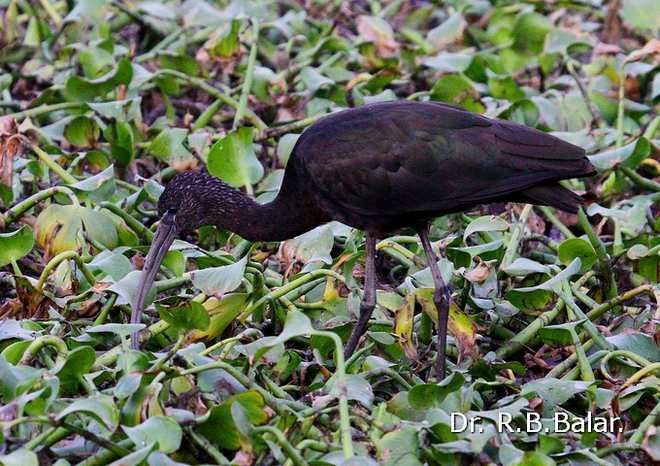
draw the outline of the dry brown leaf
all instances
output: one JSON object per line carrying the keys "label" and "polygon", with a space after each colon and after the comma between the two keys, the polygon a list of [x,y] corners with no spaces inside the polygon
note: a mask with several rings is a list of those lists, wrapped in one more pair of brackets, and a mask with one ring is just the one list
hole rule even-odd
{"label": "dry brown leaf", "polygon": [[378,55],[384,58],[389,58],[395,55],[399,48],[399,44],[394,38],[393,30],[389,24],[384,20],[378,17],[362,15],[357,18],[357,29],[361,36],[367,41],[374,43]]}
{"label": "dry brown leaf", "polygon": [[660,40],[655,38],[649,41],[645,46],[638,50],[633,51],[626,59],[627,63],[628,62],[639,60],[647,56],[652,55],[660,55]]}
{"label": "dry brown leaf", "polygon": [[490,263],[482,261],[478,258],[478,263],[475,267],[464,274],[464,278],[472,283],[481,283],[485,281],[488,277],[492,271],[492,267]]}
{"label": "dry brown leaf", "polygon": [[23,155],[27,149],[29,141],[25,135],[21,134],[16,121],[13,117],[5,116],[7,117],[0,117],[0,183],[8,186],[12,186],[13,170],[14,159]]}

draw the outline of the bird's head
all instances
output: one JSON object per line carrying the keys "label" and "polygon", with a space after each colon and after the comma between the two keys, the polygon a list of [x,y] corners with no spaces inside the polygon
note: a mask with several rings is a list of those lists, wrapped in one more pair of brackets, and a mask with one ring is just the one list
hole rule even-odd
{"label": "bird's head", "polygon": [[[184,172],[175,176],[167,185],[160,197],[158,205],[160,220],[152,241],[151,247],[146,257],[135,300],[133,304],[132,323],[138,323],[144,307],[147,294],[151,288],[162,261],[177,235],[182,232],[193,230],[206,223],[206,218],[209,212],[208,205],[209,193],[217,189],[222,183],[216,178],[206,173],[200,172]],[[138,345],[137,334],[133,334],[131,339],[132,347],[136,349]]]}
{"label": "bird's head", "polygon": [[207,201],[209,194],[216,190],[221,181],[205,172],[188,171],[177,174],[166,186],[159,199],[158,208],[161,223],[172,225],[177,233],[194,230],[204,224],[209,211]]}

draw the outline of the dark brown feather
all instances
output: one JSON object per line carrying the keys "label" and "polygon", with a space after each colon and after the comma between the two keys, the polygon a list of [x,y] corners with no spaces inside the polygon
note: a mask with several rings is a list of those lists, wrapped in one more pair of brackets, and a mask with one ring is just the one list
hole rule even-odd
{"label": "dark brown feather", "polygon": [[[294,165],[300,179],[307,179],[315,187],[311,191],[321,208],[333,217],[350,225],[366,229],[386,229],[406,224],[415,216],[428,218],[496,200],[515,199],[519,193],[538,185],[555,186],[549,183],[563,179],[590,175],[594,171],[582,149],[546,133],[511,122],[494,120],[443,104],[404,101],[374,104],[340,112],[324,118],[304,132],[295,147],[290,164]],[[548,198],[547,194],[534,199]]]}

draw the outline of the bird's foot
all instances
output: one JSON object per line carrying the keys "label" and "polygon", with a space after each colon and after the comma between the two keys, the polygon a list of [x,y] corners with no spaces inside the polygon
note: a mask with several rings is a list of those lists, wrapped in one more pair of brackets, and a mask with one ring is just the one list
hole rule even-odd
{"label": "bird's foot", "polygon": [[448,318],[451,301],[451,288],[447,285],[435,289],[433,298],[438,314],[437,328],[436,359],[435,364],[437,381],[444,379],[446,375],[446,354],[447,336]]}
{"label": "bird's foot", "polygon": [[344,350],[344,356],[347,360],[355,351],[361,337],[367,330],[368,322],[373,312],[375,306],[375,302],[373,303],[362,301],[360,304],[360,313],[357,324],[355,325]]}

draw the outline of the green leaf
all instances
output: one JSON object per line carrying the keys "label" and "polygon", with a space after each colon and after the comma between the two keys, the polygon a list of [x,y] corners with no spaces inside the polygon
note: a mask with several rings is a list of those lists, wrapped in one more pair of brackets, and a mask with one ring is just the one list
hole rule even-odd
{"label": "green leaf", "polygon": [[417,429],[413,427],[403,427],[403,428],[387,433],[380,438],[376,443],[376,448],[378,464],[384,466],[420,466],[424,463],[418,460],[420,447],[418,433]]}
{"label": "green leaf", "polygon": [[597,154],[588,157],[590,161],[598,170],[602,171],[614,168],[619,165],[634,169],[647,157],[651,154],[651,146],[648,140],[642,137],[635,141],[626,145]]}
{"label": "green leaf", "polygon": [[563,280],[566,280],[580,271],[581,267],[581,263],[579,258],[575,258],[566,268],[548,280],[536,286],[532,287],[519,288],[515,290],[522,293],[535,291],[535,290],[558,291]]}
{"label": "green leaf", "polygon": [[114,64],[114,59],[112,53],[101,47],[90,47],[80,51],[78,55],[78,60],[87,79],[94,79],[107,72],[111,69]]}
{"label": "green leaf", "polygon": [[620,350],[627,350],[639,355],[654,363],[660,362],[660,347],[656,344],[651,336],[638,332],[628,333],[615,335],[607,337],[607,341],[611,343]]}
{"label": "green leaf", "polygon": [[108,276],[114,281],[119,281],[134,269],[128,258],[118,250],[110,251],[105,249],[95,256],[87,265],[90,270],[97,273],[99,272],[104,276]]}
{"label": "green leaf", "polygon": [[173,327],[179,329],[190,330],[194,329],[207,330],[209,326],[209,316],[205,308],[199,303],[191,300],[188,305],[180,306],[166,306],[157,304],[156,307],[159,313],[160,317]]}
{"label": "green leaf", "polygon": [[144,464],[145,460],[149,457],[151,453],[154,449],[156,445],[155,443],[152,443],[127,455],[115,461],[108,464],[108,466],[139,466]]}
{"label": "green leaf", "polygon": [[326,387],[329,391],[329,394],[339,398],[340,393],[345,393],[348,399],[357,401],[361,403],[367,408],[371,408],[374,396],[371,384],[361,375],[355,374],[347,374],[346,376],[345,385],[340,384],[336,377],[332,377],[328,382]]}
{"label": "green leaf", "polygon": [[75,394],[80,384],[81,377],[89,371],[93,365],[96,359],[96,354],[92,347],[86,346],[81,346],[70,351],[63,366],[57,371],[57,375],[60,381],[63,391]]}
{"label": "green leaf", "polygon": [[306,88],[309,90],[310,94],[314,94],[318,90],[322,88],[331,86],[335,83],[333,80],[323,75],[315,68],[309,66],[305,66],[300,72],[300,76]]}
{"label": "green leaf", "polygon": [[638,30],[653,30],[657,32],[660,28],[660,6],[656,0],[623,0],[622,8],[620,12],[622,18],[629,24]]}
{"label": "green leaf", "polygon": [[105,169],[94,176],[88,177],[70,186],[75,189],[79,191],[92,192],[97,191],[102,188],[105,184],[114,179],[114,166],[110,165]]}
{"label": "green leaf", "polygon": [[276,152],[278,160],[282,166],[286,166],[287,162],[300,135],[296,134],[289,133],[280,137],[278,143]]}
{"label": "green leaf", "polygon": [[479,102],[479,93],[470,81],[466,77],[458,75],[445,75],[436,82],[432,88],[430,93],[431,99],[461,106],[470,111],[480,111],[484,109]]}
{"label": "green leaf", "polygon": [[240,47],[239,34],[241,22],[237,20],[233,20],[227,25],[226,25],[212,44],[209,50],[213,56],[226,58],[230,57],[239,51]]}
{"label": "green leaf", "polygon": [[84,116],[80,116],[75,118],[66,125],[64,131],[64,136],[72,145],[83,148],[84,147],[92,147],[96,145],[100,134],[100,129],[95,120]]}
{"label": "green leaf", "polygon": [[509,275],[514,276],[525,276],[534,273],[550,274],[550,267],[537,262],[530,259],[519,257],[512,263],[502,270]]}
{"label": "green leaf", "polygon": [[4,266],[12,262],[20,259],[29,253],[32,249],[34,245],[34,239],[32,231],[29,226],[25,225],[18,230],[8,233],[0,233],[0,267]]}
{"label": "green leaf", "polygon": [[125,338],[129,335],[135,332],[142,330],[146,326],[143,324],[131,324],[111,323],[88,327],[86,330],[87,333],[112,333],[117,335],[121,338]]}
{"label": "green leaf", "polygon": [[11,401],[16,397],[29,389],[36,380],[40,378],[43,371],[27,366],[14,366],[8,363],[4,356],[0,356],[0,394],[5,404]]}
{"label": "green leaf", "polygon": [[192,336],[194,339],[213,338],[222,334],[225,330],[236,318],[243,310],[248,296],[246,293],[245,293],[232,293],[226,295],[214,306],[208,310],[210,320],[208,328],[204,331],[195,331]]}
{"label": "green leaf", "polygon": [[456,53],[442,52],[436,56],[431,58],[427,58],[422,61],[423,64],[439,72],[450,73],[460,73],[466,71],[474,59],[474,55],[463,53]]}
{"label": "green leaf", "polygon": [[256,157],[253,146],[253,129],[248,127],[242,127],[229,133],[212,146],[208,155],[208,169],[211,174],[220,178],[232,186],[239,187],[255,184],[263,177],[264,169]]}
{"label": "green leaf", "polygon": [[90,238],[110,249],[117,247],[118,236],[113,222],[105,215],[100,212],[86,207],[70,205],[51,205],[40,213],[35,224],[35,234],[37,243],[43,248],[54,254],[69,250],[80,251],[87,243],[85,238]]}
{"label": "green leaf", "polygon": [[593,248],[589,242],[580,238],[570,238],[561,243],[558,248],[558,258],[562,264],[567,265],[572,262],[575,258],[579,258],[581,263],[580,273],[585,273],[590,270],[597,260],[596,254]]}
{"label": "green leaf", "polygon": [[92,101],[86,104],[98,114],[105,118],[125,122],[141,120],[141,112],[140,108],[142,97],[135,97],[135,98],[113,101],[93,103]]}
{"label": "green leaf", "polygon": [[199,74],[199,65],[195,59],[190,56],[165,52],[161,52],[158,57],[161,68],[177,70],[187,75],[192,76]]}
{"label": "green leaf", "polygon": [[577,394],[586,392],[593,382],[563,380],[550,377],[545,377],[540,379],[529,382],[523,385],[520,396],[533,393],[544,399],[543,408],[544,417],[549,417],[554,411],[556,407],[565,403]]}
{"label": "green leaf", "polygon": [[458,372],[454,372],[437,384],[419,384],[414,386],[408,393],[408,400],[411,406],[416,409],[426,409],[439,406],[442,402],[450,393],[454,392],[460,388],[465,380],[462,374]]}
{"label": "green leaf", "polygon": [[39,461],[37,455],[33,451],[22,448],[14,451],[8,454],[4,455],[0,455],[0,463],[4,466],[39,466]]}
{"label": "green leaf", "polygon": [[513,48],[519,51],[534,54],[539,53],[543,50],[546,35],[551,31],[552,27],[550,21],[544,16],[538,13],[531,12],[529,13],[524,13],[518,17],[514,25],[513,31],[514,43]]}
{"label": "green leaf", "polygon": [[287,313],[283,331],[280,334],[280,335],[270,342],[270,346],[284,343],[289,339],[298,336],[303,336],[308,335],[314,332],[310,319],[303,313],[299,311],[291,311]]}
{"label": "green leaf", "polygon": [[233,419],[231,407],[233,403],[240,403],[244,410],[248,421],[254,425],[263,424],[268,418],[264,410],[264,401],[261,395],[254,391],[249,391],[232,396],[228,399],[219,405],[212,408],[206,420],[198,425],[196,429],[213,443],[221,448],[229,450],[235,450],[240,448],[240,433]]}
{"label": "green leaf", "polygon": [[465,229],[463,236],[464,241],[472,234],[477,232],[504,231],[510,227],[509,223],[500,217],[490,215],[492,216],[482,216],[472,220]]}
{"label": "green leaf", "polygon": [[152,141],[146,150],[160,160],[167,161],[174,157],[180,157],[190,153],[182,146],[188,134],[188,130],[184,128],[166,128],[159,133]]}
{"label": "green leaf", "polygon": [[538,335],[541,340],[546,343],[562,345],[565,346],[575,344],[575,336],[574,332],[576,332],[579,325],[585,321],[581,320],[579,321],[573,321],[555,325],[549,325],[542,328],[538,331]]}
{"label": "green leaf", "polygon": [[90,80],[74,75],[69,77],[66,82],[64,92],[69,100],[80,102],[92,101],[97,97],[104,96],[115,89],[120,85],[126,85],[130,83],[133,73],[132,66],[129,60],[125,59],[121,59],[115,69],[104,75],[94,80]]}
{"label": "green leaf", "polygon": [[170,417],[158,416],[152,416],[140,425],[133,427],[122,426],[122,428],[133,442],[137,448],[142,448],[152,444],[156,443],[160,451],[167,454],[176,452],[179,448],[181,444],[183,433],[181,428],[177,422]]}
{"label": "green leaf", "polygon": [[125,121],[117,121],[108,125],[104,131],[104,136],[110,144],[111,154],[120,166],[127,166],[132,160],[134,156],[134,135],[130,124]]}
{"label": "green leaf", "polygon": [[466,24],[466,23],[460,11],[452,14],[442,23],[428,32],[426,39],[433,45],[436,50],[444,49],[448,45],[461,38]]}
{"label": "green leaf", "polygon": [[76,400],[57,414],[55,419],[59,421],[64,419],[71,414],[83,414],[96,420],[112,432],[116,429],[119,423],[119,412],[111,397],[103,395],[96,395],[86,398],[81,398]]}
{"label": "green leaf", "polygon": [[238,288],[240,285],[244,275],[247,262],[247,255],[244,258],[234,264],[224,266],[208,268],[192,271],[191,278],[193,285],[209,296],[221,296]]}

